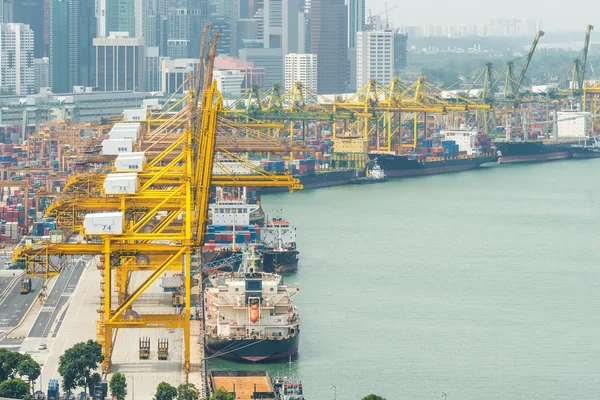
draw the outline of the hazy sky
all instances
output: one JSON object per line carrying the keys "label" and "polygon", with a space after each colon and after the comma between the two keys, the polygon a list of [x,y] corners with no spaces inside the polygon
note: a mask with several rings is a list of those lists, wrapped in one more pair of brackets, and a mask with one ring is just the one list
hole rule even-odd
{"label": "hazy sky", "polygon": [[[587,24],[595,25],[600,31],[600,2],[596,0],[571,0],[567,1],[545,0],[509,0],[491,1],[469,0],[423,0],[419,1],[411,0],[387,0],[388,8],[398,5],[395,9],[389,12],[390,21],[397,25],[459,24],[471,24],[486,23],[493,17],[538,18],[543,20],[543,30],[580,31],[585,32]],[[385,10],[386,0],[366,0],[367,16],[369,15],[369,7],[374,15]]]}

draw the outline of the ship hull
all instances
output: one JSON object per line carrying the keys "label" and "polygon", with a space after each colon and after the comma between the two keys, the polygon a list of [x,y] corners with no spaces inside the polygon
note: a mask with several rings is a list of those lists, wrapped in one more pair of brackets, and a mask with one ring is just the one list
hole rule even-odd
{"label": "ship hull", "polygon": [[293,272],[298,270],[298,251],[294,250],[284,251],[279,251],[265,250],[262,252],[263,256],[263,267],[265,272],[273,272],[277,273],[286,272]]}
{"label": "ship hull", "polygon": [[399,155],[377,154],[369,154],[370,159],[377,159],[378,163],[385,172],[388,177],[410,177],[455,172],[470,170],[478,168],[482,164],[495,161],[497,158],[493,156],[485,157],[457,158],[452,158],[436,161],[427,161],[421,162],[409,159],[405,156]]}
{"label": "ship hull", "polygon": [[498,158],[498,164],[521,163],[541,162],[546,161],[561,160],[569,158],[571,156],[571,152],[565,151],[564,152],[560,152],[541,154],[520,155],[510,156],[502,156]]}
{"label": "ship hull", "polygon": [[571,156],[575,159],[585,159],[596,158],[600,158],[600,150],[582,148],[580,149],[574,149],[573,156]]}
{"label": "ship hull", "polygon": [[497,142],[496,147],[499,153],[498,161],[500,164],[515,163],[526,163],[552,161],[566,159],[570,158],[573,154],[571,147],[572,143],[550,143],[538,141],[527,141],[523,142]]}
{"label": "ship hull", "polygon": [[206,349],[211,355],[215,355],[222,358],[237,361],[251,362],[253,363],[286,359],[297,354],[299,342],[299,334],[290,338],[278,340],[274,339],[243,339],[237,340],[220,338],[208,336],[206,340]]}

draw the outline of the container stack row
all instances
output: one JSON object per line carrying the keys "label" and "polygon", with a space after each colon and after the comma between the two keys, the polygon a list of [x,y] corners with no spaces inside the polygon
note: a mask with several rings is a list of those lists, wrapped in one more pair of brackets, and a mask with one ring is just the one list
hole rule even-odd
{"label": "container stack row", "polygon": [[260,241],[260,227],[252,225],[236,226],[234,231],[233,226],[217,225],[208,225],[206,233],[206,243],[204,246],[204,250],[217,250],[233,249],[233,243],[235,237],[235,246],[240,247],[246,244],[255,243],[260,251],[264,245],[258,241]]}

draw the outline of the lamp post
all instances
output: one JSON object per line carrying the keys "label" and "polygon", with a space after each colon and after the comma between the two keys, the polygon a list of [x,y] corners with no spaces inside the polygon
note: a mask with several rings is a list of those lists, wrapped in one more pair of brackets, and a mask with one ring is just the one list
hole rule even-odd
{"label": "lamp post", "polygon": [[338,399],[337,398],[337,390],[335,385],[331,385],[331,389],[335,390],[334,391],[334,400]]}
{"label": "lamp post", "polygon": [[132,400],[136,399],[135,398],[135,381],[133,376],[129,375],[127,375],[130,379],[131,377],[132,383]]}

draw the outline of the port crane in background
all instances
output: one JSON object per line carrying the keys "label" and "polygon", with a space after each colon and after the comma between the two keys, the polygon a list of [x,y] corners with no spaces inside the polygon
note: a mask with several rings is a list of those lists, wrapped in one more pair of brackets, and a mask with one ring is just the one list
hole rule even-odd
{"label": "port crane in background", "polygon": [[[583,97],[585,85],[585,76],[590,37],[591,37],[591,32],[595,27],[592,25],[588,25],[586,29],[586,34],[582,51],[581,57],[575,58],[573,62],[558,82],[552,89],[550,92],[553,98],[564,97],[568,97],[580,103],[583,109],[582,97]],[[569,88],[565,91],[561,90],[561,86],[570,77],[571,80],[569,84]]]}

